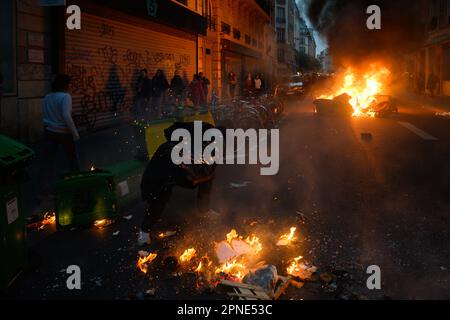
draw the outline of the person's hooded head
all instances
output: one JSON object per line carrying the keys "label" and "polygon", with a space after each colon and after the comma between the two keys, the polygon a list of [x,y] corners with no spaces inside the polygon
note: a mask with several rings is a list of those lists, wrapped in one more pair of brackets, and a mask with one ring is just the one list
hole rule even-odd
{"label": "person's hooded head", "polygon": [[71,81],[71,77],[69,75],[63,74],[57,74],[54,78],[52,84],[52,92],[64,92],[68,90],[69,85]]}

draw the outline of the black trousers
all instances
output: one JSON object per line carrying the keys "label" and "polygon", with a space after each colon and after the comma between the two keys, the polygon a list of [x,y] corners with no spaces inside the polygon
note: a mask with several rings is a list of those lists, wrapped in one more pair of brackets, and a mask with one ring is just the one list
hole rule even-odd
{"label": "black trousers", "polygon": [[[172,186],[166,186],[160,187],[155,185],[155,188],[148,194],[146,198],[148,205],[141,227],[142,231],[147,232],[151,232],[162,216],[162,214],[166,206],[169,201],[172,194]],[[197,185],[197,209],[201,212],[207,212],[210,208],[210,195],[212,187],[212,180],[201,184]]]}
{"label": "black trousers", "polygon": [[45,130],[44,135],[43,157],[45,161],[41,173],[41,177],[43,184],[43,189],[44,193],[51,191],[52,186],[55,176],[56,168],[61,168],[61,166],[56,164],[56,161],[59,149],[62,148],[67,159],[69,171],[78,171],[80,170],[76,146],[72,134],[56,133],[51,131]]}

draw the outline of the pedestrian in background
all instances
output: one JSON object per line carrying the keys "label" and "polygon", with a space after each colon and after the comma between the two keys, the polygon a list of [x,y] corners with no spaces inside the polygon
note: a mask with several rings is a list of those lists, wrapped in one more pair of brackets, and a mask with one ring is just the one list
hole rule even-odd
{"label": "pedestrian in background", "polygon": [[431,97],[434,98],[437,93],[436,91],[437,91],[439,84],[440,81],[438,77],[432,72],[429,76],[427,84],[427,88],[429,92]]}
{"label": "pedestrian in background", "polygon": [[201,103],[200,102],[201,106],[206,107],[207,105],[209,90],[210,80],[205,77],[203,72],[201,72],[199,73],[199,77],[203,90],[203,95]]}
{"label": "pedestrian in background", "polygon": [[138,120],[147,120],[149,112],[152,94],[152,80],[149,78],[147,69],[142,69],[136,85],[136,94],[137,92],[136,101],[136,115]]}
{"label": "pedestrian in background", "polygon": [[252,93],[253,92],[255,87],[254,86],[254,81],[251,73],[249,72],[246,77],[244,81],[244,93],[248,95]]}
{"label": "pedestrian in background", "polygon": [[237,84],[237,79],[236,74],[232,71],[231,71],[228,76],[228,81],[230,97],[233,98],[235,97],[235,91]]}
{"label": "pedestrian in background", "polygon": [[163,99],[165,98],[167,90],[169,89],[169,84],[163,72],[160,68],[156,73],[152,80],[152,93],[153,99],[152,107],[153,107],[156,114],[156,118],[162,118],[163,113],[162,106]]}
{"label": "pedestrian in background", "polygon": [[189,92],[190,98],[193,103],[194,107],[197,108],[199,107],[202,101],[204,101],[204,95],[203,86],[200,79],[199,75],[195,74],[192,81],[189,86]]}
{"label": "pedestrian in background", "polygon": [[255,78],[254,83],[255,91],[258,95],[262,93],[262,81],[259,75],[258,74]]}
{"label": "pedestrian in background", "polygon": [[175,103],[177,107],[182,107],[184,99],[184,93],[186,86],[178,71],[176,71],[171,81],[170,86],[173,94],[174,102]]}
{"label": "pedestrian in background", "polygon": [[78,131],[72,118],[72,96],[67,92],[71,79],[68,75],[62,74],[55,75],[52,85],[52,92],[45,96],[43,102],[44,145],[44,153],[43,160],[45,164],[42,173],[46,176],[42,179],[44,192],[48,192],[49,183],[53,180],[56,167],[56,161],[59,148],[62,148],[68,161],[69,171],[79,171],[79,165],[77,152],[75,142],[80,139]]}

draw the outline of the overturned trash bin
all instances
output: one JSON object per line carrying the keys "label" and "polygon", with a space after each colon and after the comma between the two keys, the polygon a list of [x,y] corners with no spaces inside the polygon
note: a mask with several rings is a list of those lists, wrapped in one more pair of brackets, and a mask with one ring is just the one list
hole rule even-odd
{"label": "overturned trash bin", "polygon": [[74,227],[91,225],[95,221],[106,219],[115,219],[121,211],[125,210],[129,206],[139,200],[140,194],[140,183],[144,169],[143,163],[136,161],[127,161],[101,169],[94,169],[88,172],[79,172],[67,174],[57,185],[55,189],[56,215],[56,221],[58,229],[65,229]]}
{"label": "overturned trash bin", "polygon": [[152,158],[155,153],[162,144],[166,142],[166,138],[164,134],[164,130],[170,127],[177,122],[189,122],[200,121],[214,125],[214,119],[209,109],[205,108],[200,110],[181,110],[176,113],[175,117],[159,119],[146,122],[135,122],[134,127],[136,142],[138,150],[136,156],[136,158],[142,161],[147,161]]}
{"label": "overturned trash bin", "polygon": [[5,136],[0,135],[0,212],[1,216],[0,221],[0,258],[1,262],[0,271],[0,289],[4,290],[12,283],[21,272],[25,263],[26,247],[26,238],[25,217],[23,197],[21,190],[22,183],[26,181],[27,177],[25,169],[34,153],[31,149]]}

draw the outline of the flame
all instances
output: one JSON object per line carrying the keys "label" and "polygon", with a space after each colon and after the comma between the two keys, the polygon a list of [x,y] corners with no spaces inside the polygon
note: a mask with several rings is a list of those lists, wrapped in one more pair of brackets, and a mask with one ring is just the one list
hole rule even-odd
{"label": "flame", "polygon": [[240,281],[242,281],[242,280],[248,272],[248,267],[243,262],[239,262],[237,259],[233,259],[224,263],[216,269],[215,274],[219,274],[223,273],[236,279]]}
{"label": "flame", "polygon": [[262,251],[262,245],[260,242],[259,238],[254,235],[252,236],[250,238],[250,236],[245,239],[245,242],[250,245],[253,249],[254,250],[254,254],[257,254]]}
{"label": "flame", "polygon": [[56,217],[54,212],[46,212],[39,228],[39,230],[41,230],[45,228],[45,226],[53,224],[56,222]]}
{"label": "flame", "polygon": [[332,99],[343,94],[346,94],[350,96],[349,102],[353,109],[353,116],[369,116],[374,117],[375,113],[371,109],[376,99],[375,96],[382,94],[383,90],[385,90],[385,84],[391,73],[386,67],[375,64],[371,64],[368,70],[364,72],[357,72],[350,68],[345,71],[341,80],[342,83],[336,91],[329,95],[323,95],[318,98],[323,99]]}
{"label": "flame", "polygon": [[194,271],[200,273],[204,272],[211,266],[213,262],[209,259],[208,255],[206,253],[201,259],[198,266],[197,267]]}
{"label": "flame", "polygon": [[183,254],[181,255],[179,259],[181,262],[185,262],[185,263],[190,261],[196,254],[196,250],[194,248],[190,248],[186,250],[185,250]]}
{"label": "flame", "polygon": [[142,251],[138,253],[141,255],[138,260],[137,265],[140,270],[145,274],[148,272],[148,264],[150,264],[157,256],[157,254],[155,253],[148,253],[147,255],[147,252]]}
{"label": "flame", "polygon": [[107,226],[111,224],[113,222],[109,219],[100,219],[95,221],[94,222],[94,226],[101,229],[102,228]]}
{"label": "flame", "polygon": [[299,270],[300,266],[299,261],[303,259],[303,256],[299,256],[295,258],[294,258],[290,265],[287,268],[287,273],[290,275],[295,275]]}
{"label": "flame", "polygon": [[227,242],[230,244],[232,244],[232,240],[237,239],[239,239],[240,238],[235,229],[232,229],[226,236]]}
{"label": "flame", "polygon": [[313,266],[308,265],[306,262],[302,262],[300,261],[304,258],[301,256],[294,258],[291,263],[287,268],[286,270],[288,274],[299,278],[303,280],[310,279],[315,272],[317,272],[317,268]]}
{"label": "flame", "polygon": [[168,231],[164,232],[160,232],[162,233],[158,234],[158,237],[162,239],[165,238],[173,236],[178,232],[175,231]]}
{"label": "flame", "polygon": [[290,231],[288,234],[284,234],[281,236],[280,237],[277,243],[277,246],[287,246],[291,244],[293,242],[297,240],[296,236],[295,238],[295,233],[297,229],[296,227],[292,227],[291,226]]}

